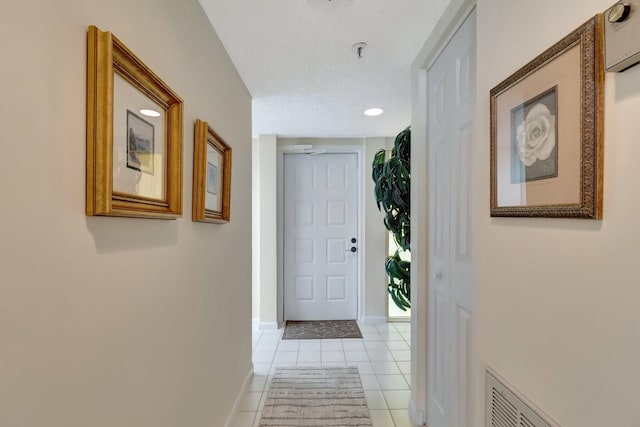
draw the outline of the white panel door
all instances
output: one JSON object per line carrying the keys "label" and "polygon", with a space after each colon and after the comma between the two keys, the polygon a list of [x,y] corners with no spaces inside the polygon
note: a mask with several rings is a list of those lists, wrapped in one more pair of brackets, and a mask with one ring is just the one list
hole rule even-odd
{"label": "white panel door", "polygon": [[344,320],[357,318],[359,241],[358,236],[358,213],[357,154],[284,154],[284,320]]}
{"label": "white panel door", "polygon": [[472,391],[471,349],[473,281],[471,243],[471,156],[473,151],[475,120],[475,10],[467,19],[428,72],[429,208],[429,290],[427,392],[427,424],[431,427],[470,427],[472,423],[470,398]]}

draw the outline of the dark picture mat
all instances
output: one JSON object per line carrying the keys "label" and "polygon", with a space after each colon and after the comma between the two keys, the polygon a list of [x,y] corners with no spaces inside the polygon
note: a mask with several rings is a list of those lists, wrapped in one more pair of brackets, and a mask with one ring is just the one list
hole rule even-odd
{"label": "dark picture mat", "polygon": [[327,321],[287,321],[282,338],[283,340],[314,339],[331,339],[354,338],[363,338],[360,330],[355,320],[331,320]]}
{"label": "dark picture mat", "polygon": [[[511,184],[520,183],[558,177],[558,146],[559,142],[558,137],[558,87],[557,85],[535,96],[511,110]],[[519,157],[517,135],[517,127],[522,124],[532,108],[539,104],[544,105],[549,111],[553,117],[555,145],[550,155],[546,160],[536,160],[531,166],[526,166]]]}

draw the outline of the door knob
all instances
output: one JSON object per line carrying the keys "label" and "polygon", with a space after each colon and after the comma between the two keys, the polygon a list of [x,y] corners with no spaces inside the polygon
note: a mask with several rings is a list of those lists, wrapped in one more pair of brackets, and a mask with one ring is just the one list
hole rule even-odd
{"label": "door knob", "polygon": [[355,237],[351,239],[351,243],[356,243],[357,241],[357,240]]}
{"label": "door knob", "polygon": [[350,252],[355,253],[357,250],[358,249],[354,246],[353,246],[349,249],[345,250],[345,252]]}

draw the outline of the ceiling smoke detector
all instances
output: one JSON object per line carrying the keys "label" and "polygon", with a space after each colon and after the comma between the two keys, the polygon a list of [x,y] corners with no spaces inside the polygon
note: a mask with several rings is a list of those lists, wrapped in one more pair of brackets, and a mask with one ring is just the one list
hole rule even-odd
{"label": "ceiling smoke detector", "polygon": [[364,56],[365,51],[367,46],[367,44],[363,42],[358,42],[360,43],[357,43],[352,46],[352,50],[354,53],[357,59],[362,59]]}

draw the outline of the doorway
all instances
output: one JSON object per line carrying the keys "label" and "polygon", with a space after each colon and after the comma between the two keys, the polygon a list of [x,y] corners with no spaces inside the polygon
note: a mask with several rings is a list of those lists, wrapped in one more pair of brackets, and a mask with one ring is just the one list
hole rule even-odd
{"label": "doorway", "polygon": [[310,153],[285,153],[283,164],[283,270],[284,320],[341,320],[358,319],[360,270],[359,201],[358,153],[336,153],[314,152]]}
{"label": "doorway", "polygon": [[427,72],[427,114],[429,218],[428,223],[428,262],[431,273],[428,277],[427,419],[427,425],[434,427],[471,426],[473,409],[471,400],[472,386],[473,267],[472,242],[472,214],[471,169],[474,146],[476,98],[475,78],[476,72],[475,36],[476,32],[475,9],[466,19]]}

